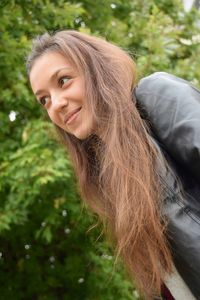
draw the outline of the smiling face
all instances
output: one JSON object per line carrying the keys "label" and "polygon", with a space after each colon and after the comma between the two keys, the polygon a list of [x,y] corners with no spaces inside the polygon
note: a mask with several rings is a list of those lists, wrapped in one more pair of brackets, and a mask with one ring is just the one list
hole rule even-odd
{"label": "smiling face", "polygon": [[37,99],[46,110],[52,122],[67,132],[72,134],[79,139],[86,139],[91,133],[92,135],[93,127],[92,114],[88,111],[87,104],[85,97],[85,92],[84,79],[82,75],[78,73],[77,69],[67,60],[65,56],[57,52],[48,52],[37,58],[30,72],[30,81],[32,89]]}

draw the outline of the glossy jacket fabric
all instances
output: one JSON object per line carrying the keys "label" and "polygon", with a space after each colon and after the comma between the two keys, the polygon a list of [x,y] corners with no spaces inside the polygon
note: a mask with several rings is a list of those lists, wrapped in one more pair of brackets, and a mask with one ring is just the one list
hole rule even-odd
{"label": "glossy jacket fabric", "polygon": [[163,72],[158,72],[141,80],[135,90],[136,104],[143,118],[147,120],[152,130],[152,133],[159,147],[167,160],[180,179],[181,184],[178,184],[176,179],[169,170],[163,170],[163,177],[169,188],[169,192],[165,195],[163,203],[163,211],[169,220],[168,231],[169,240],[173,251],[175,265],[180,274],[196,298],[200,300],[200,91],[184,80]]}

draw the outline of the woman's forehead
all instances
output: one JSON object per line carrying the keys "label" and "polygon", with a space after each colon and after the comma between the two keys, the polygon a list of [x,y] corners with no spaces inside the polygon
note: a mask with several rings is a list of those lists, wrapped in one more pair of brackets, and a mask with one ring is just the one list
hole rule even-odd
{"label": "woman's forehead", "polygon": [[41,56],[36,59],[31,69],[30,74],[30,79],[34,77],[34,75],[42,74],[40,73],[42,72],[46,72],[50,74],[55,72],[59,69],[64,69],[64,68],[75,71],[76,67],[74,65],[67,57],[62,54],[58,52],[48,52],[41,55]]}

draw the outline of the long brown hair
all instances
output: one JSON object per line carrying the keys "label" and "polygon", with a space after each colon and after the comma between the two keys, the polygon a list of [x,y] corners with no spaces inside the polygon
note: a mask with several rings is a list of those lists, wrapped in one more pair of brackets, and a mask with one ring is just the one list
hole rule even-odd
{"label": "long brown hair", "polygon": [[63,54],[79,71],[84,76],[87,104],[95,124],[96,132],[84,140],[80,140],[61,129],[57,128],[70,154],[78,181],[82,198],[87,202],[94,212],[98,214],[113,238],[115,244],[116,254],[121,256],[140,291],[145,295],[146,299],[151,299],[156,295],[160,295],[160,289],[165,274],[171,271],[172,261],[166,237],[166,223],[161,213],[161,198],[162,188],[156,166],[158,153],[149,136],[148,129],[141,117],[135,104],[132,93],[136,79],[135,65],[131,57],[124,51],[118,47],[99,38],[74,31],[65,30],[51,35],[46,33],[34,39],[32,51],[27,60],[28,74],[36,60],[47,51],[57,51]]}

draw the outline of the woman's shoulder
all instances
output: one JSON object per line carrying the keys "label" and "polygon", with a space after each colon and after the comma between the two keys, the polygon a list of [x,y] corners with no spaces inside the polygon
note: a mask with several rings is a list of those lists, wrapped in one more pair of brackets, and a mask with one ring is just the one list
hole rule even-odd
{"label": "woman's shoulder", "polygon": [[200,90],[194,86],[188,81],[174,75],[164,72],[156,72],[141,79],[136,87],[134,91],[136,98],[139,102],[139,103],[144,105],[148,108],[151,108],[160,103],[163,105],[167,105],[169,103],[175,103],[180,100],[183,103],[188,103],[194,101],[200,102]]}
{"label": "woman's shoulder", "polygon": [[158,139],[165,147],[169,154],[176,160],[188,168],[199,181],[200,179],[199,171],[200,165],[200,141],[199,137],[200,125],[200,91],[196,88],[192,86],[190,82],[167,73],[162,72],[158,72],[142,79],[138,84],[135,90],[136,103],[148,120],[152,130]]}
{"label": "woman's shoulder", "polygon": [[155,72],[141,79],[138,84],[136,88],[139,92],[144,85],[147,89],[148,87],[150,92],[153,83],[154,87],[160,88],[166,85],[169,85],[173,87],[173,86],[185,88],[187,89],[189,87],[193,88],[198,91],[198,89],[190,82],[185,79],[179,77],[169,73],[165,72]]}

